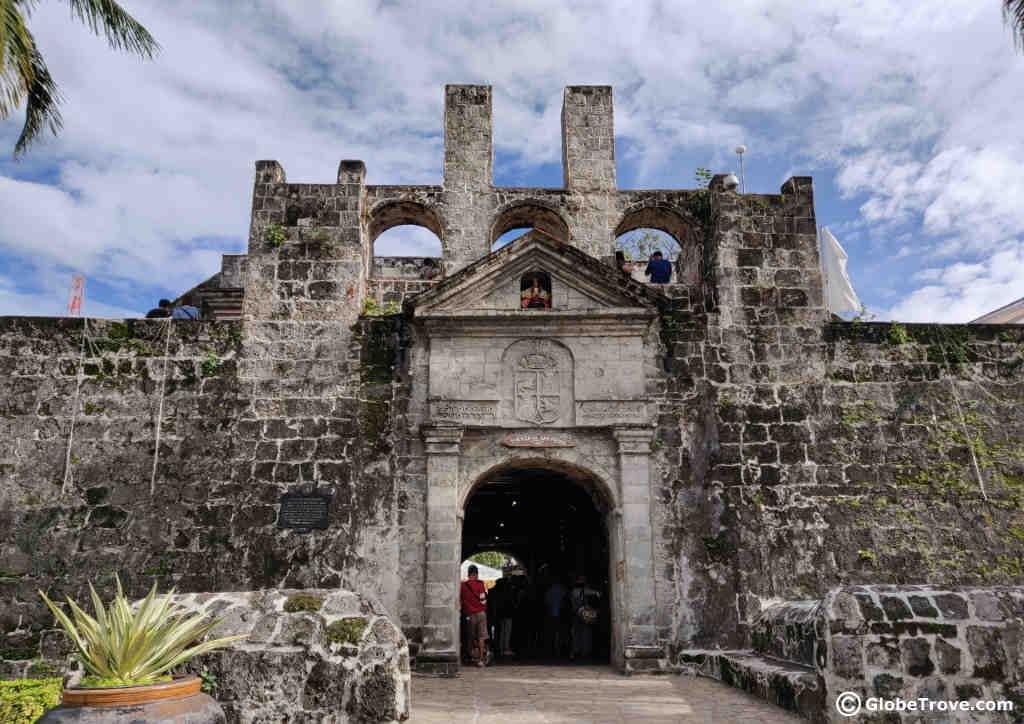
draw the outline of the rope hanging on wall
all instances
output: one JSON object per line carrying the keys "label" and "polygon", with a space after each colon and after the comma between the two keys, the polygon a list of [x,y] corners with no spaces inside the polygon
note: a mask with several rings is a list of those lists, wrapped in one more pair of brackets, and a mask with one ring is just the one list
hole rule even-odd
{"label": "rope hanging on wall", "polygon": [[967,447],[973,471],[983,499],[988,502],[988,497],[983,476],[975,453],[974,446],[970,444],[971,438],[967,425],[960,396],[954,380],[953,370],[949,360],[946,344],[936,333],[936,338],[942,354],[943,362],[947,372],[947,378],[949,382],[953,400],[964,439],[968,442]]}
{"label": "rope hanging on wall", "polygon": [[150,492],[151,498],[155,493],[155,480],[158,463],[162,429],[162,422],[165,391],[165,387],[169,357],[169,344],[172,330],[171,317],[166,317],[165,321],[167,332],[165,340],[164,359],[164,363],[160,386],[158,412],[156,426],[155,448],[151,476]]}
{"label": "rope hanging on wall", "polygon": [[65,459],[65,472],[61,492],[62,497],[66,495],[73,482],[73,475],[71,463],[71,456],[75,424],[76,423],[82,379],[82,368],[84,364],[88,334],[88,318],[82,317],[83,323],[82,338],[78,363],[76,367],[76,387],[73,405]]}

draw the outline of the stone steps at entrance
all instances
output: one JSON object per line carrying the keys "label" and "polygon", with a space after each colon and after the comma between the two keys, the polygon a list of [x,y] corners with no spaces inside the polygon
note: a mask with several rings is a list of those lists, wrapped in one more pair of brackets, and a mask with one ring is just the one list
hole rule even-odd
{"label": "stone steps at entrance", "polygon": [[565,666],[512,665],[483,668],[469,667],[456,679],[413,676],[411,688],[412,711],[408,724],[660,724],[799,724],[799,716],[742,691],[709,679],[690,676],[624,676],[607,666]]}
{"label": "stone steps at entrance", "polygon": [[769,658],[751,650],[685,650],[679,653],[679,665],[697,675],[716,679],[730,686],[741,689],[788,710],[795,712],[811,722],[825,722],[823,715],[825,708],[825,685],[814,669],[797,663]]}

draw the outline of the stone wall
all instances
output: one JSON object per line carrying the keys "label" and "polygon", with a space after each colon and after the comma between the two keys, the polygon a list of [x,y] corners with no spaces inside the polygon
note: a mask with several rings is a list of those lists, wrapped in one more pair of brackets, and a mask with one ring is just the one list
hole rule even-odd
{"label": "stone wall", "polygon": [[669,514],[663,526],[664,596],[670,600],[673,620],[661,622],[667,640],[683,647],[740,646],[764,599],[818,599],[833,586],[849,583],[1018,583],[1023,579],[1021,486],[1024,482],[1024,426],[1020,412],[1024,397],[1024,333],[1017,327],[824,322],[810,184],[797,178],[775,197],[715,192],[713,247],[706,257],[713,293],[673,302],[659,322],[667,372],[656,393],[660,400],[656,486]]}
{"label": "stone wall", "polygon": [[[292,721],[297,719],[311,724],[330,723],[403,721],[409,717],[411,700],[409,654],[406,639],[377,601],[340,589],[285,589],[262,591],[177,594],[171,597],[184,616],[200,612],[210,619],[224,619],[208,634],[208,639],[244,634],[248,637],[194,658],[174,673],[202,673],[211,682],[209,691],[223,708],[229,724],[265,721]],[[63,672],[80,672],[81,666],[70,656],[74,649],[63,628],[43,630],[31,660],[21,664],[18,671],[12,661],[4,675],[58,675]]]}
{"label": "stone wall", "polygon": [[866,707],[869,698],[911,701],[924,698],[937,702],[956,701],[1011,701],[1015,712],[942,712],[936,711],[865,714],[857,721],[914,722],[939,717],[952,722],[1018,722],[1024,707],[1024,589],[1015,586],[994,588],[878,585],[837,588],[824,599],[818,618],[818,667],[826,682],[828,694],[826,709],[829,722],[849,721],[836,712],[835,701],[842,692],[855,692]]}
{"label": "stone wall", "polygon": [[211,638],[246,633],[249,637],[222,649],[203,654],[189,662],[188,669],[196,673],[204,671],[217,678],[212,694],[224,708],[229,724],[260,721],[349,722],[399,722],[409,718],[411,702],[409,656],[405,638],[378,603],[345,590],[287,589],[259,592],[198,594],[175,596],[186,612],[201,612],[224,620],[211,633]]}
{"label": "stone wall", "polygon": [[422,280],[440,280],[442,273],[440,259],[436,257],[390,257],[374,256],[371,277],[376,278]]}
{"label": "stone wall", "polygon": [[930,585],[867,585],[837,587],[818,600],[765,602],[749,628],[748,648],[740,650],[693,649],[680,652],[677,663],[681,669],[723,681],[797,712],[808,721],[838,724],[855,716],[861,722],[1018,722],[1024,707],[1024,587],[946,587]]}
{"label": "stone wall", "polygon": [[[394,607],[401,584],[396,571],[398,490],[394,473],[393,384],[398,334],[393,320],[365,320],[331,339],[332,328],[303,330],[317,339],[298,337],[290,323],[213,323],[163,320],[89,321],[83,344],[83,319],[0,319],[0,472],[0,658],[4,675],[19,674],[38,649],[41,631],[53,622],[36,592],[43,588],[53,597],[87,600],[89,580],[108,596],[117,571],[130,595],[143,595],[155,581],[162,590],[205,591],[290,587],[348,588]],[[277,527],[280,496],[301,482],[332,489],[329,529],[302,533]],[[159,453],[154,470],[158,417],[161,421]]]}
{"label": "stone wall", "polygon": [[[1022,530],[1021,486],[1024,482],[1024,428],[1019,411],[1022,400],[1024,351],[1021,330],[976,327],[962,328],[935,325],[833,324],[822,328],[814,356],[807,360],[809,380],[801,384],[717,389],[716,409],[723,423],[721,466],[714,471],[718,480],[730,476],[727,490],[737,515],[736,563],[741,589],[763,597],[803,598],[821,595],[833,585],[847,583],[1015,583],[1024,575],[1020,534]],[[723,427],[732,435],[726,445]]]}
{"label": "stone wall", "polygon": [[370,279],[367,284],[367,297],[375,300],[380,308],[384,308],[389,304],[402,305],[405,299],[425,291],[437,283],[436,281],[405,279]]}

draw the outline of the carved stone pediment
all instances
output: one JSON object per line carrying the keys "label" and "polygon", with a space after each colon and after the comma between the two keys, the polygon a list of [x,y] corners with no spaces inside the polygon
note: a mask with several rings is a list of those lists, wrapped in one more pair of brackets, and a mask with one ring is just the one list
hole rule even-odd
{"label": "carved stone pediment", "polygon": [[[653,406],[647,402],[645,361],[649,363],[645,340],[665,298],[610,266],[534,231],[406,302],[412,321],[428,340],[427,414],[434,424],[482,428],[533,429],[585,428],[648,424]],[[528,308],[523,300],[531,298],[545,301],[543,308]],[[531,285],[543,279],[545,298]]]}
{"label": "carved stone pediment", "polygon": [[[482,316],[543,319],[543,315],[560,316],[599,315],[653,317],[664,298],[641,283],[634,281],[611,266],[541,233],[533,231],[457,273],[427,291],[408,300],[407,307],[414,317],[422,319]],[[524,309],[524,285],[541,276],[550,284],[550,291],[542,294],[550,308]]]}

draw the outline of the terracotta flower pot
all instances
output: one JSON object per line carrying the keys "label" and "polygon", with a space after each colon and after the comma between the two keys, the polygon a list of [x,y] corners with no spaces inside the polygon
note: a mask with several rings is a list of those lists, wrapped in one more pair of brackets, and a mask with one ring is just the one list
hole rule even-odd
{"label": "terracotta flower pot", "polygon": [[61,705],[46,712],[37,720],[36,724],[129,724],[156,724],[187,721],[191,724],[224,724],[225,716],[219,704],[210,696],[201,692],[201,680],[195,675],[181,675],[168,682],[134,686],[93,688],[71,688],[63,690]]}

